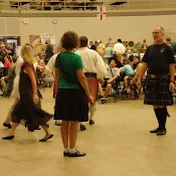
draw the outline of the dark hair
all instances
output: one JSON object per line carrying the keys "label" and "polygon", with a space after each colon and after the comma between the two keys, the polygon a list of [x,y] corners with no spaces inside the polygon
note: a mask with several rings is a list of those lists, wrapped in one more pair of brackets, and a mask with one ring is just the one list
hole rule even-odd
{"label": "dark hair", "polygon": [[166,41],[171,41],[171,39],[172,38],[168,37],[167,36]]}
{"label": "dark hair", "polygon": [[16,62],[19,56],[13,56],[12,59],[13,63],[17,63]]}
{"label": "dark hair", "polygon": [[9,55],[5,55],[5,57],[9,59],[10,60],[11,60],[11,56]]}
{"label": "dark hair", "polygon": [[118,65],[117,59],[113,58],[109,61],[111,62],[113,60],[117,66],[117,63]]}
{"label": "dark hair", "polygon": [[130,55],[128,59],[132,62],[134,60],[134,56],[132,55]]}
{"label": "dark hair", "polygon": [[140,61],[136,64],[133,64],[133,69],[135,70],[137,67],[140,62],[141,64],[140,57],[138,56],[134,56],[134,58],[136,58]]}
{"label": "dark hair", "polygon": [[140,57],[139,56],[135,56],[132,58],[137,58],[140,62]]}
{"label": "dark hair", "polygon": [[123,62],[124,65],[129,64],[129,60],[128,59],[124,59]]}
{"label": "dark hair", "polygon": [[117,39],[117,42],[122,43],[122,40],[121,39]]}
{"label": "dark hair", "polygon": [[78,43],[79,39],[78,41],[78,36],[75,32],[71,31],[67,31],[69,32],[65,32],[62,37],[61,40],[61,42],[62,48],[67,49],[73,49],[78,47]]}
{"label": "dark hair", "polygon": [[86,47],[88,44],[88,38],[85,36],[81,36],[80,38],[79,36],[79,41],[80,47]]}

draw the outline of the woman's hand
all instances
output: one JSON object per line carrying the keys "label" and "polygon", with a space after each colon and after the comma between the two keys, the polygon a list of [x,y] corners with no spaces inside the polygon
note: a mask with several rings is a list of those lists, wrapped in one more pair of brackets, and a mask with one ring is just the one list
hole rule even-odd
{"label": "woman's hand", "polygon": [[88,100],[90,104],[94,104],[94,99],[92,95],[91,94],[88,96]]}
{"label": "woman's hand", "polygon": [[33,102],[36,104],[40,103],[39,102],[39,98],[37,94],[33,94]]}

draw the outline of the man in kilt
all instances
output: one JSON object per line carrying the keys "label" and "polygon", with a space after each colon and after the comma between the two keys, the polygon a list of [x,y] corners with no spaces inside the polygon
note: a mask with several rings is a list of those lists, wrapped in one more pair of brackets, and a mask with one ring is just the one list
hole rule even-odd
{"label": "man in kilt", "polygon": [[[81,56],[84,68],[84,73],[86,77],[89,89],[90,92],[94,99],[94,101],[91,105],[90,103],[89,112],[89,124],[92,125],[94,124],[94,120],[93,120],[96,109],[96,101],[98,97],[98,82],[101,81],[103,82],[105,75],[106,77],[107,72],[105,64],[103,60],[99,54],[95,51],[91,49],[88,48],[88,40],[86,36],[80,36],[79,39],[80,48],[76,51],[77,54]],[[80,129],[81,131],[86,130],[86,129],[85,125],[81,123],[80,125]]]}
{"label": "man in kilt", "polygon": [[161,27],[156,27],[153,31],[152,33],[154,41],[154,44],[150,45],[147,50],[142,60],[143,64],[140,72],[137,84],[140,88],[141,84],[141,79],[148,68],[147,83],[145,94],[144,104],[153,105],[154,111],[158,121],[158,128],[155,129],[150,131],[150,133],[156,133],[158,136],[167,134],[166,133],[166,120],[168,115],[169,117],[167,110],[167,106],[171,106],[173,104],[173,100],[172,93],[174,89],[174,74],[175,70],[174,65],[175,61],[173,53],[170,47],[166,43],[165,44],[163,39],[164,37],[164,29]]}

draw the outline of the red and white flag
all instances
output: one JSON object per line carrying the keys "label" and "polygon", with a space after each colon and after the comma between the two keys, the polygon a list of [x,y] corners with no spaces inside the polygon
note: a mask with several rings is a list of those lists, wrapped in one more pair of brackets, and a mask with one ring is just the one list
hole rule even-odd
{"label": "red and white flag", "polygon": [[97,16],[99,20],[104,20],[106,17],[106,8],[103,6],[98,6],[97,9]]}

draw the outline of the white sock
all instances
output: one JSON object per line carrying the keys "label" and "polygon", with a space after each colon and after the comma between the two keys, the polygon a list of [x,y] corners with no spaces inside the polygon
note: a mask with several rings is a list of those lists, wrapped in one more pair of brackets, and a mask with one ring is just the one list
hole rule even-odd
{"label": "white sock", "polygon": [[73,154],[74,153],[76,152],[75,148],[71,149],[69,149],[69,153]]}
{"label": "white sock", "polygon": [[93,120],[96,109],[96,103],[92,105],[91,104],[89,109],[90,117],[89,116],[90,120]]}
{"label": "white sock", "polygon": [[64,152],[68,153],[69,152],[69,148],[66,148],[65,147]]}

